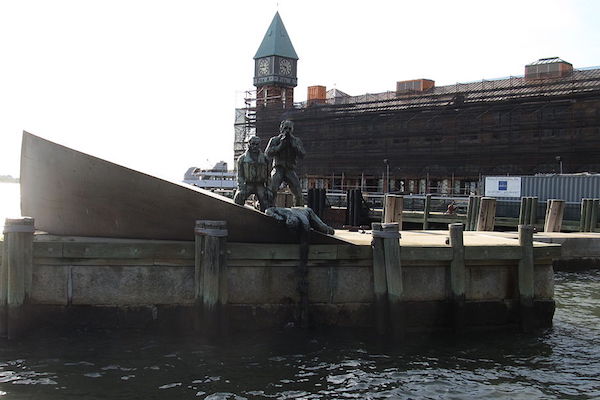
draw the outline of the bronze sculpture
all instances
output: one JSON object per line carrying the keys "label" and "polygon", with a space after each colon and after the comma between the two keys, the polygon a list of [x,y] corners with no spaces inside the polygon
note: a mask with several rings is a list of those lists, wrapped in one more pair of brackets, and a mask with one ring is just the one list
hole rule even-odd
{"label": "bronze sculpture", "polygon": [[265,155],[260,149],[260,138],[256,136],[252,136],[248,141],[247,150],[237,159],[237,167],[238,189],[234,197],[234,203],[242,205],[251,194],[255,194],[258,198],[260,210],[265,211],[270,205],[270,192],[268,183],[269,179],[269,161]]}
{"label": "bronze sculpture", "polygon": [[303,158],[305,154],[304,148],[300,139],[293,135],[294,126],[292,121],[288,120],[283,120],[280,125],[280,134],[271,138],[266,148],[265,153],[268,158],[273,160],[273,169],[271,179],[271,194],[274,199],[282,182],[286,182],[294,197],[294,204],[299,207],[304,205],[300,181],[295,171],[297,158]]}
{"label": "bronze sculpture", "polygon": [[264,212],[268,215],[274,218],[281,223],[286,225],[288,229],[292,230],[308,232],[311,228],[319,232],[332,235],[335,233],[334,229],[325,224],[310,207],[294,207],[290,208],[278,207],[270,207]]}

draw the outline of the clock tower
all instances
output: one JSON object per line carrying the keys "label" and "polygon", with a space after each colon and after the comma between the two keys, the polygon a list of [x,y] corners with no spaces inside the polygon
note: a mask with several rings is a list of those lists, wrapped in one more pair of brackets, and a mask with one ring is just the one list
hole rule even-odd
{"label": "clock tower", "polygon": [[287,108],[293,106],[293,91],[297,84],[297,62],[298,58],[284,25],[277,11],[254,57],[255,62],[254,85],[257,89],[257,107],[275,107]]}

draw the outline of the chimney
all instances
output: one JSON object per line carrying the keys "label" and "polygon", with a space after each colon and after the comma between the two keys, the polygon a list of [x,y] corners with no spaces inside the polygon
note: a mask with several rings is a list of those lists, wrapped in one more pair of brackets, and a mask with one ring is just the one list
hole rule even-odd
{"label": "chimney", "polygon": [[326,101],[326,86],[315,85],[317,86],[309,86],[308,88],[307,101],[308,105],[316,104],[324,104]]}

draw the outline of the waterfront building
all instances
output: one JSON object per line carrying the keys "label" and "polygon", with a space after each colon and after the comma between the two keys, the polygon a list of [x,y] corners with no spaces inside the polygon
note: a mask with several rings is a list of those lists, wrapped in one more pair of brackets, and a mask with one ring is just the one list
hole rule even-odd
{"label": "waterfront building", "polygon": [[[540,59],[524,66],[524,75],[437,87],[433,79],[415,79],[396,82],[395,89],[382,93],[351,96],[337,89],[329,90],[319,85],[309,87],[307,102],[293,103],[293,89],[297,81],[297,57],[279,14],[276,14],[255,57],[255,92],[247,92],[246,107],[237,110],[235,152],[240,153],[246,135],[254,134],[265,139],[275,134],[280,120],[286,118],[294,120],[296,133],[303,141],[307,155],[298,169],[304,188],[321,187],[332,189],[362,188],[367,191],[391,191],[409,193],[467,194],[479,191],[482,175],[532,175],[540,173],[600,172],[600,68],[575,69],[570,63],[557,57]],[[290,69],[280,67],[281,60],[289,60]]]}

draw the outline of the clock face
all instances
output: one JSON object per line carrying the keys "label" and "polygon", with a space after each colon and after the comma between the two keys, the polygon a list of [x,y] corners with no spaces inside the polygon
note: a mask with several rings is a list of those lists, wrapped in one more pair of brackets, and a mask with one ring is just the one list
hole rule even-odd
{"label": "clock face", "polygon": [[280,62],[280,74],[283,75],[291,75],[292,71],[292,64],[290,61],[290,60],[285,59],[281,59]]}
{"label": "clock face", "polygon": [[258,75],[263,76],[268,74],[270,70],[270,61],[268,58],[264,58],[259,60],[258,65]]}

